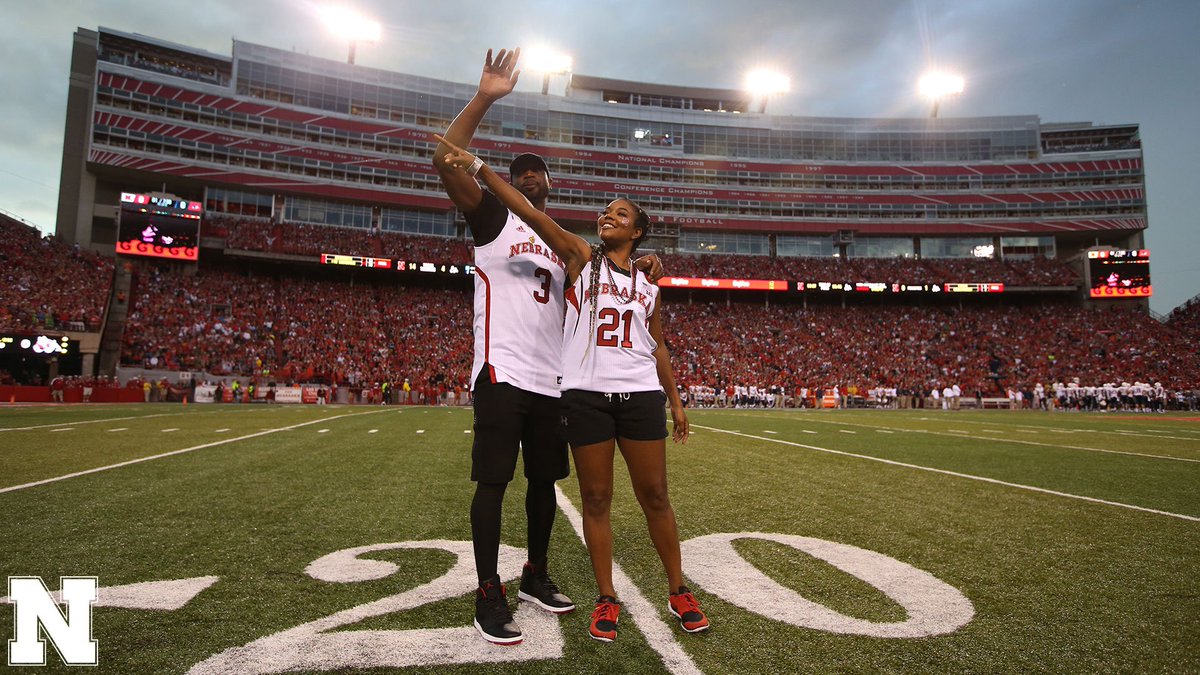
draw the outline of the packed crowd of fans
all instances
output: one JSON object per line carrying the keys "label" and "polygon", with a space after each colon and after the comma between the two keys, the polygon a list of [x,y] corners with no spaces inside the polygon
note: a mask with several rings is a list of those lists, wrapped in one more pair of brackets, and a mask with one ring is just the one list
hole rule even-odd
{"label": "packed crowd of fans", "polygon": [[798,388],[896,387],[919,393],[955,384],[965,391],[1005,397],[1007,390],[1080,378],[1091,382],[1159,380],[1172,390],[1200,388],[1200,358],[1192,338],[1145,315],[1123,311],[1095,311],[1066,304],[1014,307],[958,307],[864,306],[853,307],[738,304],[696,304],[665,305],[664,317],[679,382],[720,388],[732,384],[781,387],[788,392]]}
{"label": "packed crowd of fans", "polygon": [[[736,384],[783,391],[890,387],[915,392],[957,385],[969,396],[1007,396],[1007,391],[1081,379],[1085,382],[1134,381],[1163,382],[1171,390],[1200,388],[1200,357],[1193,334],[1136,312],[1087,309],[1067,302],[1017,306],[920,306],[871,304],[845,307],[824,304],[676,303],[664,303],[664,323],[680,385],[722,388]],[[320,382],[356,387],[387,381],[398,385],[406,379],[415,387],[433,382],[467,387],[472,357],[470,296],[465,292],[282,277],[250,277],[210,268],[193,275],[154,272],[139,281],[125,339],[123,363],[145,367],[205,371],[215,374],[270,375],[285,382]]]}
{"label": "packed crowd of fans", "polygon": [[1200,349],[1200,295],[1197,295],[1174,309],[1168,317],[1167,324],[1177,331],[1189,337],[1196,349]]}
{"label": "packed crowd of fans", "polygon": [[393,232],[290,223],[275,223],[264,220],[218,218],[207,230],[212,235],[226,237],[226,248],[312,256],[324,253],[386,257],[425,262],[469,263],[473,257],[469,243],[459,239],[409,235]]}
{"label": "packed crowd of fans", "polygon": [[664,255],[664,267],[674,276],[714,278],[767,279],[798,281],[922,283],[972,282],[1003,283],[1011,287],[1043,287],[1076,285],[1081,283],[1077,273],[1063,261],[1040,258],[1004,261],[982,258],[956,259],[852,258],[804,258],[757,256],[686,255]]}
{"label": "packed crowd of fans", "polygon": [[125,335],[121,362],[143,368],[207,372],[211,374],[265,377],[285,382],[320,382],[358,387],[386,381],[394,382],[466,384],[471,369],[471,308],[463,292],[366,285],[291,277],[251,277],[230,271],[203,269],[192,275],[152,270],[139,279]]}
{"label": "packed crowd of fans", "polygon": [[113,260],[64,243],[53,237],[45,237],[35,228],[0,214],[0,330],[8,332],[33,331],[44,329],[91,331],[99,331],[113,276]]}
{"label": "packed crowd of fans", "polygon": [[[719,389],[735,385],[779,391],[888,388],[916,392],[958,384],[967,395],[1004,396],[1010,391],[1062,382],[1161,382],[1172,392],[1200,388],[1200,300],[1181,305],[1165,324],[1137,312],[1087,309],[1064,300],[1035,305],[979,306],[835,305],[780,303],[666,303],[665,326],[681,386]],[[121,356],[125,365],[365,387],[382,382],[466,388],[472,359],[470,298],[467,292],[247,274],[209,265],[176,272],[146,264],[135,278]],[[45,237],[25,224],[0,216],[0,260],[4,265],[0,299],[0,330],[15,331],[48,328],[99,331],[113,273],[113,261]],[[664,267],[675,276],[933,282],[977,280],[1043,286],[1077,283],[1074,271],[1060,261],[924,260],[665,255]],[[211,219],[206,225],[209,235],[226,237],[228,247],[310,254],[332,252],[439,261],[471,260],[465,241],[243,219]]]}
{"label": "packed crowd of fans", "polygon": [[149,268],[136,276],[123,341],[123,362],[147,368],[190,371],[203,370],[218,374],[259,372],[264,369],[273,369],[278,359],[274,326],[277,314],[276,286],[270,279],[246,277],[232,272],[206,269],[192,275]]}

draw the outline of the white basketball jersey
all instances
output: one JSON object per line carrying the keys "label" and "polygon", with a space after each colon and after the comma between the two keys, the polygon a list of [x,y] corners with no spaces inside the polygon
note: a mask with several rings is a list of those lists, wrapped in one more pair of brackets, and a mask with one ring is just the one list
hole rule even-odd
{"label": "white basketball jersey", "polygon": [[[590,283],[592,262],[586,264],[575,283],[565,291],[566,317],[563,329],[563,390],[574,389],[605,393],[627,393],[647,391],[661,391],[653,351],[658,346],[649,333],[648,320],[655,308],[659,289],[635,269],[631,270],[633,276],[622,271],[605,258],[599,276],[595,324],[592,328],[590,289],[585,288]],[[636,280],[636,298],[631,298],[634,277]]]}
{"label": "white basketball jersey", "polygon": [[533,229],[510,211],[503,229],[495,241],[474,248],[476,270],[474,304],[474,359],[471,381],[473,385],[486,363],[490,368],[488,375],[492,382],[505,382],[526,391],[558,397],[562,362],[562,326],[564,307],[562,290],[566,282],[565,268],[558,256],[538,236]]}

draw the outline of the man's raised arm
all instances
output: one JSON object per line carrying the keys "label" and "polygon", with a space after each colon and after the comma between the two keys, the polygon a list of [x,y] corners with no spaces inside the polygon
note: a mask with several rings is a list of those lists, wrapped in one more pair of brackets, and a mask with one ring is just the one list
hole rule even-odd
{"label": "man's raised arm", "polygon": [[[518,79],[520,72],[516,67],[520,52],[519,48],[512,51],[502,49],[493,57],[492,49],[488,50],[478,89],[475,95],[454,120],[444,135],[445,139],[462,148],[469,147],[475,133],[484,116],[494,102],[511,92]],[[474,177],[447,165],[444,158],[452,150],[443,143],[434,152],[433,163],[441,178],[448,196],[460,210],[467,213],[475,211],[482,199],[482,191]]]}

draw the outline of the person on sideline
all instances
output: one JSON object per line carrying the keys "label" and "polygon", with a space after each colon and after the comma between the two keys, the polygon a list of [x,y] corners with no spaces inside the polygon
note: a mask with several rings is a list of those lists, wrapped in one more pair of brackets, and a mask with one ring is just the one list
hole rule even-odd
{"label": "person on sideline", "polygon": [[663,403],[669,400],[676,442],[686,442],[689,424],[677,390],[663,336],[657,289],[632,263],[631,255],[652,228],[648,215],[630,199],[620,198],[610,203],[596,220],[600,244],[593,247],[577,235],[567,232],[479,159],[438,136],[449,149],[442,161],[469,176],[482,178],[498,199],[535,231],[561,261],[566,279],[567,314],[563,329],[562,429],[572,449],[583,502],[584,533],[599,591],[588,632],[592,638],[610,643],[616,636],[620,607],[612,580],[612,531],[610,518],[615,450],[619,448],[627,464],[635,494],[645,514],[650,535],[668,576],[668,607],[688,633],[708,630],[710,623],[683,580],[677,525],[667,488],[665,440],[668,436]]}

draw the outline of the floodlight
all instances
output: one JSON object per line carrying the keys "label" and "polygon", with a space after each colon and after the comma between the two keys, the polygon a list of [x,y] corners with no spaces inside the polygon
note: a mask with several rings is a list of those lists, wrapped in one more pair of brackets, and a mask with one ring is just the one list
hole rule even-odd
{"label": "floodlight", "polygon": [[524,67],[531,70],[547,74],[563,74],[571,71],[572,65],[572,57],[568,54],[545,47],[535,47],[522,52]]}
{"label": "floodlight", "polygon": [[765,112],[766,102],[770,96],[790,91],[791,84],[788,76],[780,72],[766,69],[757,69],[747,74],[744,87],[753,95],[761,99],[759,113]]}
{"label": "floodlight", "polygon": [[946,96],[963,93],[965,81],[962,76],[943,72],[932,72],[921,77],[918,86],[922,95],[931,99],[938,99]]}
{"label": "floodlight", "polygon": [[790,78],[785,74],[775,71],[763,69],[752,71],[746,76],[745,86],[748,91],[760,95],[771,95],[790,91]]}
{"label": "floodlight", "polygon": [[572,57],[568,54],[542,46],[536,46],[522,53],[525,68],[543,74],[543,83],[542,94],[548,94],[550,76],[570,73],[572,68]]}
{"label": "floodlight", "polygon": [[353,64],[355,60],[356,47],[358,42],[376,42],[381,38],[382,28],[380,22],[369,18],[348,7],[332,5],[319,8],[318,11],[327,28],[336,35],[350,42],[348,63]]}
{"label": "floodlight", "polygon": [[931,117],[937,118],[941,100],[946,97],[963,93],[965,81],[962,76],[943,72],[930,72],[919,79],[918,88],[921,94],[933,101]]}
{"label": "floodlight", "polygon": [[330,31],[342,38],[354,41],[379,41],[382,31],[380,22],[371,19],[350,8],[343,6],[328,6],[320,9],[321,17]]}

